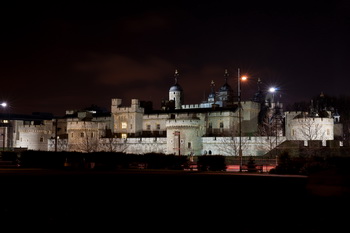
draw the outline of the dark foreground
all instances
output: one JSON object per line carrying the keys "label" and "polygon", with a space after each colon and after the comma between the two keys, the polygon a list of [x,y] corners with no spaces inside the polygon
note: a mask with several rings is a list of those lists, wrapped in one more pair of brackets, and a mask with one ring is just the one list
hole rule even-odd
{"label": "dark foreground", "polygon": [[158,171],[136,170],[113,172],[63,172],[43,170],[17,170],[12,172],[0,171],[1,192],[0,213],[0,232],[140,232],[225,232],[336,232],[346,226],[349,207],[347,187],[341,186],[324,186],[318,177],[314,178],[291,176],[257,176],[222,173],[206,173],[175,171]]}

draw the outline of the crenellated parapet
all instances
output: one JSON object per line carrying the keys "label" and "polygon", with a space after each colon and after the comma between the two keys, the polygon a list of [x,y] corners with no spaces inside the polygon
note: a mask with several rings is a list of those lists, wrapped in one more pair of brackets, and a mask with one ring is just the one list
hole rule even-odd
{"label": "crenellated parapet", "polygon": [[51,126],[45,125],[24,125],[18,128],[18,132],[23,133],[36,133],[47,134],[51,134],[52,132],[52,124]]}
{"label": "crenellated parapet", "polygon": [[107,124],[106,122],[102,122],[88,121],[68,121],[67,124],[67,130],[87,130],[91,129],[93,130],[100,129],[104,129]]}
{"label": "crenellated parapet", "polygon": [[200,126],[200,119],[168,119],[166,122],[166,128],[199,128]]}
{"label": "crenellated parapet", "polygon": [[140,107],[140,101],[137,99],[132,99],[131,101],[131,105],[130,107],[122,106],[122,99],[112,99],[111,112],[114,113],[128,113],[132,112],[133,113],[135,112],[140,113],[144,113],[144,108]]}

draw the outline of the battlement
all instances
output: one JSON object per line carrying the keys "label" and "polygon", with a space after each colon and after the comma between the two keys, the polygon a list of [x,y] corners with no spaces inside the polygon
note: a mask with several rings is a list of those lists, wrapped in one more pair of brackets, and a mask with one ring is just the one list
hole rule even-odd
{"label": "battlement", "polygon": [[38,133],[51,134],[52,130],[52,129],[51,125],[24,125],[19,128],[19,132],[24,133]]}
{"label": "battlement", "polygon": [[287,116],[287,114],[293,115],[297,115],[303,113],[302,111],[286,111],[284,112]]}
{"label": "battlement", "polygon": [[67,122],[67,129],[71,130],[74,129],[80,130],[84,129],[96,129],[103,128],[104,124],[105,125],[107,124],[104,122],[86,121],[69,121],[71,122]]}
{"label": "battlement", "polygon": [[199,104],[189,104],[187,105],[182,105],[182,109],[194,109],[201,108],[203,107]]}
{"label": "battlement", "polygon": [[307,122],[311,121],[317,123],[329,123],[333,124],[334,122],[333,118],[325,117],[306,117],[304,118],[297,118],[293,119],[294,121],[303,122]]}
{"label": "battlement", "polygon": [[188,127],[199,127],[200,123],[200,120],[198,119],[168,119],[166,122],[166,126],[167,128]]}
{"label": "battlement", "polygon": [[128,113],[133,112],[144,113],[144,108],[140,107],[140,101],[137,99],[132,99],[131,101],[131,105],[130,107],[122,106],[122,99],[112,99],[111,112],[114,113]]}
{"label": "battlement", "polygon": [[160,143],[165,144],[167,140],[167,138],[165,137],[155,137],[145,138],[140,137],[136,138],[129,138],[125,139],[119,138],[115,138],[116,142],[122,143],[125,142],[132,144],[139,144],[156,143]]}
{"label": "battlement", "polygon": [[157,119],[161,120],[165,120],[169,118],[169,114],[167,113],[163,113],[165,114],[147,114],[143,116],[143,119],[146,120],[150,119],[155,120],[155,119],[159,120]]}

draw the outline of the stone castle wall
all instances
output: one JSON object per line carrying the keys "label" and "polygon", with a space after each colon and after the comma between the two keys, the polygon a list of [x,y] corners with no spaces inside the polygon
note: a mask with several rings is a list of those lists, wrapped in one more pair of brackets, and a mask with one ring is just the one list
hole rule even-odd
{"label": "stone castle wall", "polygon": [[42,150],[44,151],[48,149],[48,140],[53,137],[52,124],[47,124],[45,125],[23,125],[19,127],[18,128],[18,139],[15,143],[15,147],[26,148],[29,150]]}

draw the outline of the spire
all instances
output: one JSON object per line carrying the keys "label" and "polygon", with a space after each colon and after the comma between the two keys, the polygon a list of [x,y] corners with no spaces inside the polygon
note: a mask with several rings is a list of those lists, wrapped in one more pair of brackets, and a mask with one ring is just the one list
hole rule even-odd
{"label": "spire", "polygon": [[213,80],[211,82],[211,90],[208,97],[208,101],[211,102],[215,102],[215,92],[214,88],[215,84]]}
{"label": "spire", "polygon": [[225,85],[227,82],[227,80],[229,76],[227,69],[225,69],[224,78],[225,76]]}
{"label": "spire", "polygon": [[175,86],[178,82],[179,74],[177,69],[175,69],[175,75],[174,73],[175,82]]}
{"label": "spire", "polygon": [[214,91],[215,84],[213,80],[211,82],[211,90],[210,94],[213,95],[215,95],[215,89]]}
{"label": "spire", "polygon": [[257,82],[258,92],[262,91],[261,90],[261,85],[260,87],[261,83],[262,83],[260,78],[258,78]]}

